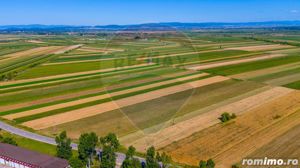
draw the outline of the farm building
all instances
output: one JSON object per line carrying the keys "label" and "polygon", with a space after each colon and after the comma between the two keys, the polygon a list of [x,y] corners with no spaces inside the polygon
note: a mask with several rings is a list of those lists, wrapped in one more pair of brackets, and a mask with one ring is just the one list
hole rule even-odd
{"label": "farm building", "polygon": [[11,168],[65,168],[69,167],[68,161],[63,159],[57,158],[31,151],[15,146],[7,144],[0,143],[0,167]]}

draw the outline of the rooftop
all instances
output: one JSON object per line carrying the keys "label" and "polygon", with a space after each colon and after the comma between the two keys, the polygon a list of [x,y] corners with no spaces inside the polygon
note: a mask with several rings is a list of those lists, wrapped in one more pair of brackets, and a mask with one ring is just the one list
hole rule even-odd
{"label": "rooftop", "polygon": [[23,148],[7,144],[0,143],[0,157],[4,157],[7,158],[34,166],[42,168],[64,168],[68,166],[68,161],[63,159],[42,154],[32,151],[24,149]]}

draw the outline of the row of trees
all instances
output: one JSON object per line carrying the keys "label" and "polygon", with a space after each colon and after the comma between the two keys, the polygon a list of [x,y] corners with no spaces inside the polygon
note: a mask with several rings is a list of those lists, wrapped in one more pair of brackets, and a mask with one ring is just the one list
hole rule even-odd
{"label": "row of trees", "polygon": [[[82,168],[86,166],[91,167],[110,168],[114,168],[116,165],[116,161],[117,157],[116,153],[120,148],[120,144],[118,139],[116,135],[112,133],[100,138],[94,133],[85,133],[81,135],[79,139],[78,150],[78,156],[73,156],[71,144],[71,139],[67,137],[67,133],[64,131],[56,137],[57,149],[57,156],[61,158],[69,160],[69,162],[72,168]],[[126,152],[126,156],[122,164],[122,168],[140,168],[144,167],[149,168],[158,168],[162,167],[164,168],[169,167],[172,158],[165,153],[160,154],[158,151],[157,153],[154,147],[148,148],[146,155],[146,160],[143,162],[139,159],[135,157],[136,153],[136,149],[131,145]],[[97,152],[96,149],[98,146],[102,149]]]}

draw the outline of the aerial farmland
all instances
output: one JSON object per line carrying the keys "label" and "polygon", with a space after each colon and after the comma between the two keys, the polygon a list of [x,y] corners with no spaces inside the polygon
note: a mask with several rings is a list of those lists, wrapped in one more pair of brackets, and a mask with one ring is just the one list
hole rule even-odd
{"label": "aerial farmland", "polygon": [[[0,117],[2,121],[18,128],[49,137],[54,137],[65,130],[74,143],[78,142],[81,133],[94,132],[99,136],[104,136],[109,133],[115,133],[124,147],[134,146],[138,152],[143,153],[151,146],[171,156],[174,162],[183,165],[198,166],[200,160],[213,159],[218,167],[225,168],[241,163],[243,158],[252,157],[286,157],[299,158],[300,106],[300,35],[286,31],[271,33],[267,31],[260,34],[251,35],[246,31],[241,33],[216,31],[166,32],[114,32],[107,35],[88,34],[40,35],[0,35]],[[234,119],[225,123],[220,122],[220,116],[225,112],[236,115]]]}

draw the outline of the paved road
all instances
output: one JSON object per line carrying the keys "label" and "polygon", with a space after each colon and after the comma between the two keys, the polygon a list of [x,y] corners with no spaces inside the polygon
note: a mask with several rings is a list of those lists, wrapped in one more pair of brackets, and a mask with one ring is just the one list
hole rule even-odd
{"label": "paved road", "polygon": [[[0,128],[6,131],[16,135],[21,136],[26,138],[53,145],[56,145],[55,139],[53,138],[48,137],[37,134],[27,131],[17,128],[5,123],[0,121]],[[121,153],[116,153],[117,155],[117,165],[121,165],[123,161],[125,158],[125,154]],[[74,150],[77,150],[78,145],[74,143],[71,144],[71,145]],[[138,158],[142,161],[144,161],[144,159],[142,158],[136,157]],[[102,149],[98,149],[99,152]]]}

